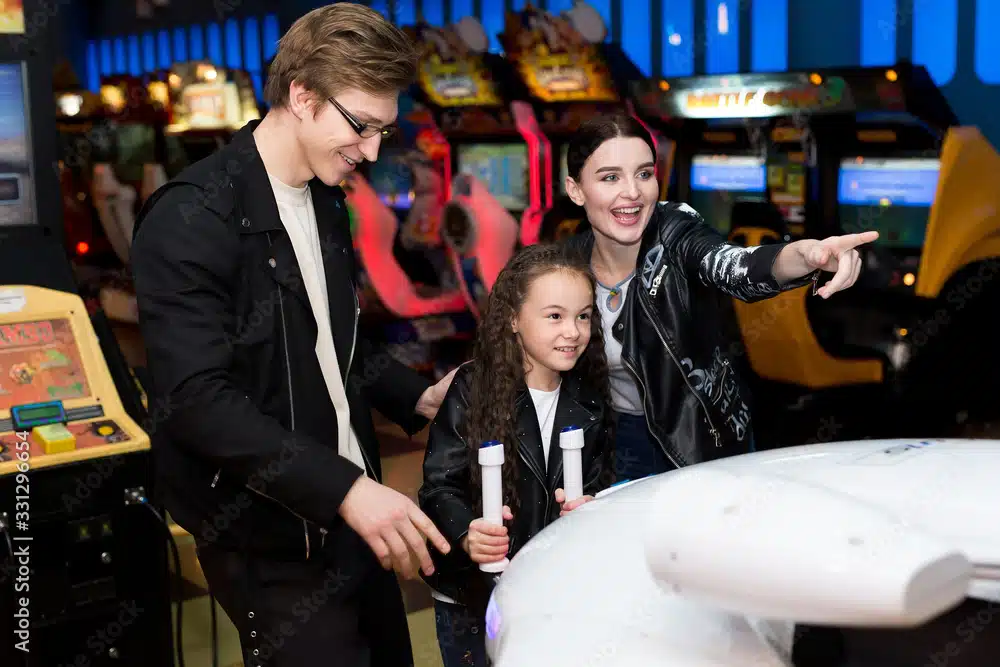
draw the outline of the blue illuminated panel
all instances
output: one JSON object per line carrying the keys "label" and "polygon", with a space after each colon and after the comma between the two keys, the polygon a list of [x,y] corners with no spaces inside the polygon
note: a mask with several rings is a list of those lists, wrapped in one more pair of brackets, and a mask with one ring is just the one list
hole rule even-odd
{"label": "blue illuminated panel", "polygon": [[153,33],[145,33],[142,37],[142,44],[143,58],[142,60],[144,72],[150,72],[155,71],[157,66],[156,61],[156,43]]}
{"label": "blue illuminated panel", "polygon": [[[613,29],[611,15],[611,0],[592,0],[588,3],[599,13],[607,29],[609,39]],[[628,10],[629,5],[626,2],[625,7]]]}
{"label": "blue illuminated panel", "polygon": [[187,35],[184,28],[175,28],[173,36],[173,55],[175,62],[183,62],[188,60],[187,47]]}
{"label": "blue illuminated panel", "polygon": [[114,69],[112,54],[112,49],[111,40],[105,39],[100,41],[100,73],[103,75],[110,75]]}
{"label": "blue illuminated panel", "polygon": [[975,50],[975,71],[981,81],[988,84],[1000,84],[1000,40],[997,35],[1000,30],[1000,0],[977,0],[976,9]]}
{"label": "blue illuminated panel", "polygon": [[[941,86],[950,82],[956,72],[958,41],[958,0],[918,0],[913,19],[913,36],[912,47],[914,63],[924,65],[937,85]],[[995,32],[991,39],[996,40]]]}
{"label": "blue illuminated panel", "polygon": [[191,26],[190,33],[190,60],[201,60],[205,58],[203,29],[199,26]]}
{"label": "blue illuminated panel", "polygon": [[222,40],[220,26],[215,23],[207,25],[206,36],[208,58],[211,62],[217,65],[224,65],[222,49]]}
{"label": "blue illuminated panel", "polygon": [[444,8],[443,0],[423,0],[421,7],[423,20],[430,25],[439,27],[445,25]]}
{"label": "blue illuminated panel", "polygon": [[667,77],[694,75],[694,0],[671,0],[663,4],[663,32],[662,69],[663,75]]}
{"label": "blue illuminated panel", "polygon": [[838,200],[840,204],[865,205],[919,206],[928,207],[933,203],[937,187],[940,165],[937,159],[882,159],[866,158],[861,162],[846,160],[842,163],[839,177]]}
{"label": "blue illuminated panel", "polygon": [[225,49],[226,53],[225,66],[236,69],[243,69],[241,42],[239,25],[235,18],[229,18],[225,24]]}
{"label": "blue illuminated panel", "polygon": [[272,59],[276,52],[278,43],[280,39],[280,25],[277,16],[272,14],[265,17],[263,24],[263,37],[262,41],[264,46],[263,59],[266,62]]}
{"label": "blue illuminated panel", "polygon": [[387,18],[391,18],[389,11],[389,5],[387,0],[373,0],[370,4],[370,8],[380,13]]}
{"label": "blue illuminated panel", "polygon": [[132,35],[128,37],[128,57],[129,73],[136,77],[142,75],[142,66],[140,54],[140,43],[137,35]]}
{"label": "blue illuminated panel", "polygon": [[706,73],[713,74],[735,73],[739,71],[739,19],[740,9],[738,0],[706,0],[706,42],[705,65]]}
{"label": "blue illuminated panel", "polygon": [[92,92],[98,92],[100,83],[100,72],[97,42],[89,41],[87,45],[86,57],[87,69],[87,88]]}
{"label": "blue illuminated panel", "polygon": [[261,59],[260,38],[257,18],[249,18],[245,21],[243,33],[245,63],[252,80],[256,96],[260,100],[263,96],[263,88],[262,73],[263,63]]}
{"label": "blue illuminated panel", "polygon": [[752,70],[756,72],[779,72],[788,70],[788,0],[754,0],[751,7],[752,30],[751,63]]}
{"label": "blue illuminated panel", "polygon": [[[861,0],[861,65],[865,67],[894,65],[896,61],[897,0]],[[910,23],[907,19],[900,23]]]}
{"label": "blue illuminated panel", "polygon": [[129,69],[128,60],[124,38],[116,38],[113,43],[114,45],[114,63],[107,73],[109,74],[113,73],[120,74],[126,73]]}
{"label": "blue illuminated panel", "polygon": [[473,0],[452,0],[451,5],[451,18],[450,22],[454,23],[467,16],[474,16],[474,5]]}
{"label": "blue illuminated panel", "polygon": [[652,68],[651,33],[650,17],[651,7],[650,0],[629,0],[625,9],[622,13],[621,36],[621,42],[623,49],[643,74],[645,76],[650,76]]}
{"label": "blue illuminated panel", "polygon": [[549,12],[555,15],[559,15],[561,12],[570,10],[573,6],[573,0],[549,0],[547,7]]}
{"label": "blue illuminated panel", "polygon": [[160,30],[157,35],[158,67],[162,69],[168,69],[171,65],[173,61],[171,56],[170,43],[170,33],[166,30]]}
{"label": "blue illuminated panel", "polygon": [[499,53],[501,50],[498,35],[503,32],[505,19],[504,13],[505,9],[503,0],[482,0],[481,4],[482,12],[481,22],[489,39],[489,51],[493,53]]}
{"label": "blue illuminated panel", "polygon": [[415,0],[395,0],[395,23],[400,26],[409,26],[416,24],[416,11]]}

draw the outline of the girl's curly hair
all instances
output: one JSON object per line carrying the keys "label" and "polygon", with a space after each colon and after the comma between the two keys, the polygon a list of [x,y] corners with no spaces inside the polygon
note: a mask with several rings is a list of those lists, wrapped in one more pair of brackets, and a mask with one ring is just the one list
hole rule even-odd
{"label": "girl's curly hair", "polygon": [[[585,277],[594,293],[596,280],[589,266],[578,256],[555,244],[536,244],[522,249],[507,264],[499,275],[491,291],[488,303],[478,329],[470,382],[470,403],[465,426],[465,435],[469,448],[472,494],[478,506],[481,502],[481,473],[478,461],[478,451],[481,444],[491,440],[500,440],[504,446],[503,489],[505,502],[515,513],[518,505],[517,484],[519,472],[516,401],[524,386],[524,360],[521,346],[512,326],[535,280],[553,271],[566,271]],[[604,415],[610,415],[610,393],[607,364],[600,316],[595,306],[591,319],[591,335],[589,343],[574,370],[585,384],[598,390],[605,408]],[[603,426],[610,434],[609,418]]]}

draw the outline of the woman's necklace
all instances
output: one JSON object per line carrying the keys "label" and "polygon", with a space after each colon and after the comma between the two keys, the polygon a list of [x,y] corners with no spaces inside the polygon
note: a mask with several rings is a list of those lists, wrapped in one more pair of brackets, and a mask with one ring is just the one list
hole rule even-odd
{"label": "woman's necklace", "polygon": [[634,275],[634,270],[614,286],[607,286],[598,279],[598,284],[609,292],[606,298],[606,307],[609,312],[617,312],[621,306],[624,300],[624,286],[631,280]]}

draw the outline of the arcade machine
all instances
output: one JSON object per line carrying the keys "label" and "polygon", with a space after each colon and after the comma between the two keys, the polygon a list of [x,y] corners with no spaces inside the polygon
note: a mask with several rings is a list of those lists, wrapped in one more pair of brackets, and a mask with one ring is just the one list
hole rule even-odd
{"label": "arcade machine", "polygon": [[508,60],[487,52],[488,40],[480,22],[468,16],[456,24],[442,28],[419,24],[407,30],[423,48],[414,97],[431,111],[437,128],[447,141],[450,157],[443,161],[447,203],[443,213],[443,235],[452,255],[452,262],[473,313],[478,314],[496,277],[517,246],[518,228],[535,225],[545,208],[540,185],[551,159],[530,105],[523,101],[527,96]]}
{"label": "arcade machine", "polygon": [[193,61],[174,65],[167,76],[170,99],[170,123],[165,130],[167,134],[178,138],[183,147],[188,163],[196,162],[226,144],[234,133],[250,121],[261,117],[251,80],[248,74],[241,70],[220,67],[209,62]]}
{"label": "arcade machine", "polygon": [[36,667],[65,664],[109,664],[147,661],[161,667],[173,664],[166,546],[167,529],[155,507],[150,504],[149,438],[143,427],[149,416],[104,314],[99,309],[91,313],[79,296],[63,246],[63,231],[58,199],[41,197],[36,193],[55,188],[55,174],[38,166],[55,162],[55,136],[29,129],[29,121],[55,118],[49,96],[36,94],[31,115],[26,112],[26,92],[49,89],[51,72],[39,62],[7,59],[0,67],[3,186],[0,226],[0,494],[5,499],[0,514],[0,625],[7,640],[0,644],[0,665]]}
{"label": "arcade machine", "polygon": [[[607,30],[598,12],[585,2],[577,2],[572,9],[558,16],[530,5],[518,13],[508,13],[504,32],[500,37],[506,55],[513,63],[533,103],[538,124],[551,155],[541,182],[545,211],[544,217],[522,222],[520,238],[522,245],[536,244],[540,239],[551,240],[574,234],[583,218],[581,209],[571,202],[565,194],[568,140],[583,121],[604,113],[632,113],[626,99],[629,82],[640,80],[641,72],[618,45],[604,42]],[[662,149],[658,158],[662,168]]]}
{"label": "arcade machine", "polygon": [[427,148],[424,135],[432,121],[424,110],[414,107],[411,98],[404,96],[400,101],[399,139],[381,147],[378,162],[366,164],[344,182],[352,224],[352,234],[359,263],[359,296],[362,328],[371,339],[383,341],[394,356],[416,370],[439,377],[466,358],[451,358],[473,338],[475,321],[468,312],[465,299],[454,275],[440,232],[441,213],[444,205],[444,182],[431,156],[420,148]]}
{"label": "arcade machine", "polygon": [[[838,422],[840,437],[902,436],[917,428],[936,436],[955,432],[955,413],[990,412],[977,388],[989,392],[978,378],[984,361],[1000,365],[995,346],[987,338],[988,299],[962,293],[962,287],[970,278],[984,294],[993,283],[981,280],[980,271],[990,275],[1000,248],[991,245],[1000,221],[994,213],[998,156],[976,129],[958,127],[955,116],[923,67],[903,63],[894,67],[773,74],[736,75],[644,83],[636,89],[639,105],[650,116],[686,129],[679,134],[677,198],[696,199],[694,158],[706,143],[705,133],[722,133],[725,145],[754,144],[762,138],[773,139],[755,147],[768,167],[789,162],[791,154],[802,152],[806,197],[802,236],[817,238],[869,229],[880,231],[880,240],[861,251],[865,267],[855,287],[829,300],[809,299],[809,290],[797,290],[757,304],[735,303],[749,362],[761,384],[756,397],[762,432],[794,442],[796,430],[788,414],[800,412],[801,436],[814,439],[820,419],[811,406]],[[752,245],[792,238],[795,221],[787,218],[788,188],[772,187],[773,174],[768,174],[767,201],[734,203],[730,239]],[[746,139],[735,129],[707,128],[709,120],[743,118]],[[801,151],[784,149],[773,138],[791,126],[790,140],[804,143]],[[780,233],[772,223],[776,213],[786,224]],[[719,215],[710,206],[705,215]]]}

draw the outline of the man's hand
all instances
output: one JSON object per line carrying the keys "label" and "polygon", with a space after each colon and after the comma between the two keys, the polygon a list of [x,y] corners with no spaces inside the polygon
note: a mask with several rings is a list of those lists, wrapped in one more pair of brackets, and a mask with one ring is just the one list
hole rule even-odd
{"label": "man's hand", "polygon": [[425,390],[418,401],[415,410],[416,412],[429,420],[433,420],[435,417],[453,380],[458,368],[455,368],[442,378],[439,382]]}
{"label": "man's hand", "polygon": [[[479,564],[501,561],[507,555],[509,548],[509,541],[508,530],[506,526],[496,525],[480,518],[471,522],[466,536],[462,541],[462,547],[469,555],[472,561]],[[503,506],[503,519],[509,521],[513,519],[509,506]]]}
{"label": "man's hand", "polygon": [[594,500],[593,496],[587,495],[582,496],[572,501],[567,502],[564,490],[562,488],[558,488],[554,493],[556,502],[561,505],[560,517],[564,516],[573,510],[588,502]]}
{"label": "man's hand", "polygon": [[879,233],[875,231],[861,233],[830,237],[822,240],[804,239],[790,243],[781,250],[774,263],[773,274],[778,283],[783,283],[800,278],[817,269],[835,273],[834,277],[816,292],[824,299],[837,292],[848,288],[855,283],[860,273],[862,265],[860,255],[855,247],[878,240]]}
{"label": "man's hand", "polygon": [[418,574],[414,561],[414,555],[425,574],[430,575],[435,570],[426,543],[427,538],[443,554],[449,553],[451,546],[426,515],[407,496],[363,476],[355,482],[341,504],[339,512],[347,524],[366,541],[385,569],[393,569],[410,579],[416,579]]}

